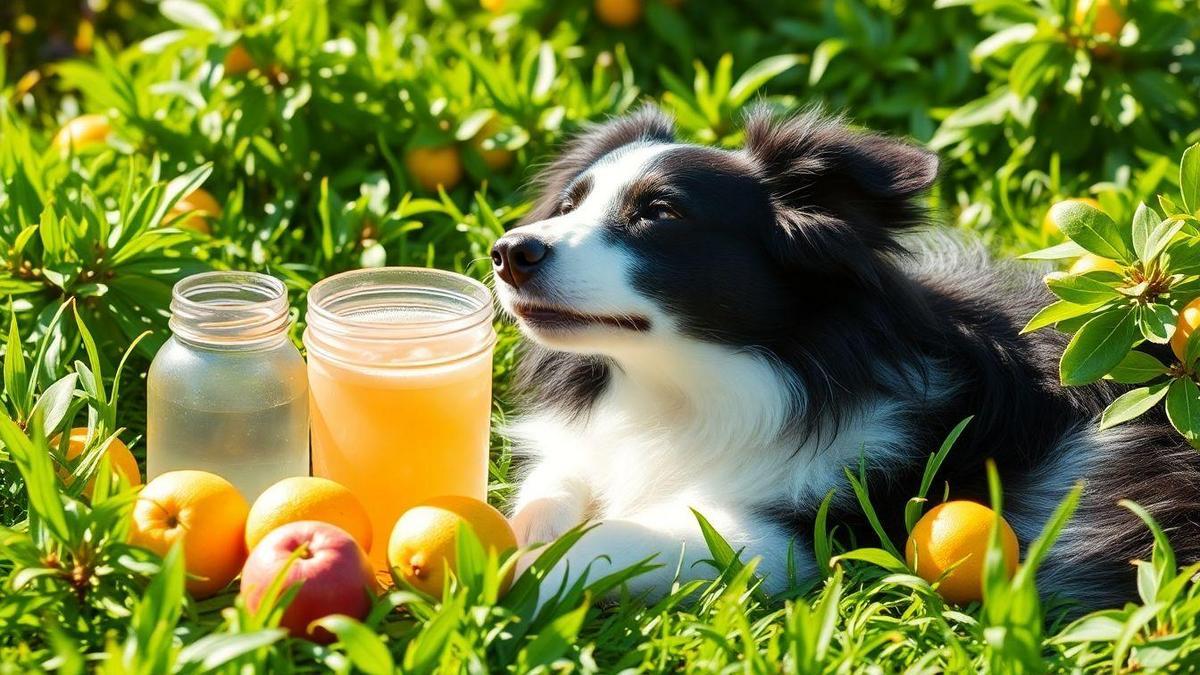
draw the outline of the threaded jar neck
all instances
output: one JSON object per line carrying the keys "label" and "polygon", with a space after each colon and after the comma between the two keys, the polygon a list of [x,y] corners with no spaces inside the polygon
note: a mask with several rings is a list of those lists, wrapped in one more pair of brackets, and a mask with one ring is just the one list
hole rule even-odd
{"label": "threaded jar neck", "polygon": [[274,344],[284,339],[290,323],[288,300],[285,285],[278,279],[261,273],[234,271],[218,271],[192,275],[175,284],[172,294],[170,326],[174,336],[187,342],[206,347],[225,349],[254,349]]}
{"label": "threaded jar neck", "polygon": [[309,290],[304,341],[310,355],[351,365],[372,368],[401,368],[442,364],[469,357],[491,348],[495,341],[492,298],[487,288],[476,280],[453,272],[426,268],[390,267],[343,272],[318,282]]}

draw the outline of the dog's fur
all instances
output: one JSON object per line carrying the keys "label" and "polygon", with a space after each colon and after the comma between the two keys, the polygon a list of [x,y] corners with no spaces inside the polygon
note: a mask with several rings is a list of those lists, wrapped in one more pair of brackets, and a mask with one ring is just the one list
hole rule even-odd
{"label": "dog's fur", "polygon": [[540,197],[524,224],[501,241],[536,238],[549,252],[522,284],[497,279],[497,295],[531,341],[519,367],[528,409],[509,430],[528,462],[513,516],[522,542],[548,541],[584,520],[598,523],[554,570],[545,588],[588,572],[593,578],[653,556],[662,567],[631,582],[634,591],[666,592],[673,580],[711,576],[710,555],[691,509],[702,512],[746,559],[759,555],[767,589],[785,588],[790,546],[799,577],[813,574],[812,521],[825,493],[837,489],[829,521],[862,546],[876,543],[842,471],[864,459],[871,501],[895,541],[903,541],[903,506],[915,494],[926,459],[958,421],[975,416],[939,471],[931,499],[948,483],[951,496],[988,503],[985,462],[994,458],[1005,490],[1005,514],[1025,549],[1074,482],[1085,481],[1082,503],[1042,568],[1039,587],[1096,607],[1133,598],[1136,578],[1129,560],[1147,556],[1152,542],[1146,526],[1116,502],[1128,498],[1145,506],[1166,529],[1184,562],[1200,555],[1200,457],[1159,416],[1101,433],[1096,417],[1121,390],[1108,383],[1065,389],[1058,380],[1058,362],[1067,338],[1054,330],[1018,335],[1033,312],[1051,301],[1032,266],[994,262],[975,242],[943,233],[913,234],[928,218],[921,196],[937,179],[938,157],[921,148],[882,136],[858,133],[818,113],[779,119],[760,111],[748,117],[744,149],[729,151],[676,143],[671,121],[652,108],[595,128],[577,139],[541,174]]}

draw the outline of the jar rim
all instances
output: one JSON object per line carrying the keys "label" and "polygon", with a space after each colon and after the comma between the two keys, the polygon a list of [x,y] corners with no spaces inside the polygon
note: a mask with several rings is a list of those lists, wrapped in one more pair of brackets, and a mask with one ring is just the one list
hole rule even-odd
{"label": "jar rim", "polygon": [[289,308],[286,287],[280,279],[262,273],[231,270],[205,272],[191,275],[178,281],[172,290],[170,326],[174,334],[184,339],[203,344],[237,346],[258,344],[275,339],[286,331],[290,323]]}
{"label": "jar rim", "polygon": [[[407,266],[395,266],[352,270],[329,276],[313,285],[308,292],[307,325],[312,328],[316,324],[319,330],[340,333],[353,333],[358,339],[424,339],[466,330],[486,321],[490,322],[494,313],[491,293],[484,284],[468,276],[447,270]],[[465,300],[467,311],[457,311],[447,303],[438,306],[448,314],[444,318],[389,321],[361,319],[351,313],[335,311],[330,306],[366,290],[382,294],[391,291],[421,291],[426,293],[426,299]],[[393,301],[382,306],[403,307],[403,303]]]}
{"label": "jar rim", "polygon": [[[365,364],[364,356],[377,350],[392,351],[401,344],[412,354],[423,353],[421,357],[404,358],[390,364],[373,363],[372,367],[415,367],[453,362],[491,348],[495,340],[493,299],[488,287],[476,280],[453,271],[416,267],[384,267],[349,271],[330,276],[313,285],[309,291],[304,342],[310,353],[340,362]],[[461,335],[447,351],[422,349],[423,344]]]}

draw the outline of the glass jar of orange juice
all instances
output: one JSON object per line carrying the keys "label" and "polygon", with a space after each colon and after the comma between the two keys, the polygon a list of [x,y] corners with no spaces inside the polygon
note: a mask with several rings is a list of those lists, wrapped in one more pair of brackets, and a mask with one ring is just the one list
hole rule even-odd
{"label": "glass jar of orange juice", "polygon": [[386,547],[392,527],[404,510],[430,497],[453,494],[485,499],[487,490],[492,354],[495,339],[491,294],[481,283],[456,273],[424,268],[378,268],[341,273],[315,284],[308,294],[307,327],[303,338],[307,350],[311,408],[313,474],[339,482],[358,496],[370,514],[375,534],[370,557],[380,574],[386,574]]}

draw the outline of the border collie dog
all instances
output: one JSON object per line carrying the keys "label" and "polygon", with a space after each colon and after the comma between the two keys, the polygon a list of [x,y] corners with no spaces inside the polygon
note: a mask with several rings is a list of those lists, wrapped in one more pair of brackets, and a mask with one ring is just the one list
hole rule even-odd
{"label": "border collie dog", "polygon": [[693,508],[708,518],[745,560],[758,556],[767,591],[786,589],[790,556],[798,578],[813,574],[812,522],[825,493],[837,490],[829,520],[861,546],[877,543],[845,478],[844,467],[865,466],[870,498],[894,541],[903,541],[903,508],[916,491],[928,456],[961,419],[975,416],[937,474],[931,500],[948,484],[951,496],[988,503],[985,462],[994,458],[1006,492],[1004,515],[1026,547],[1076,481],[1085,481],[1083,501],[1041,570],[1039,588],[1096,608],[1134,598],[1135,576],[1129,560],[1148,556],[1152,539],[1144,524],[1116,502],[1126,497],[1144,505],[1168,530],[1182,562],[1200,557],[1200,458],[1161,417],[1100,432],[1096,417],[1121,390],[1110,382],[1071,389],[1059,385],[1057,362],[1067,339],[1054,330],[1018,335],[1032,313],[1050,301],[1036,268],[992,262],[979,244],[946,234],[913,233],[929,220],[920,197],[938,177],[938,158],[923,148],[883,136],[856,132],[816,112],[781,119],[760,110],[747,117],[744,148],[731,151],[677,142],[670,118],[650,107],[594,128],[573,141],[539,178],[540,197],[524,223],[498,240],[492,253],[498,298],[528,339],[517,384],[527,393],[527,410],[507,431],[528,461],[513,513],[520,543],[547,542],[582,522],[594,524],[543,583],[544,596],[587,573],[593,579],[649,558],[662,566],[629,582],[633,592],[662,595],[677,581],[714,575]]}

